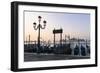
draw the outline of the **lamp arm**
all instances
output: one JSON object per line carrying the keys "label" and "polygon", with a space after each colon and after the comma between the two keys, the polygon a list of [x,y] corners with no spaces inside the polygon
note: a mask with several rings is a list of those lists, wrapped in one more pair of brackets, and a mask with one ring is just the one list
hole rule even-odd
{"label": "lamp arm", "polygon": [[38,29],[38,25],[37,27],[35,26],[34,25],[34,30],[37,30]]}
{"label": "lamp arm", "polygon": [[40,28],[41,26],[41,29],[45,29],[45,25],[44,28],[41,24]]}

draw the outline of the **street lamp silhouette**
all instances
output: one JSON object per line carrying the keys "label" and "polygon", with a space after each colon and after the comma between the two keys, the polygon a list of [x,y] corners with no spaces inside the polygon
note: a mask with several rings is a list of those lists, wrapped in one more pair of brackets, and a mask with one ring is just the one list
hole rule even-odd
{"label": "street lamp silhouette", "polygon": [[39,22],[38,26],[36,22],[33,23],[33,26],[34,30],[38,30],[38,50],[40,47],[40,29],[45,29],[46,25],[47,22],[45,20],[43,21],[44,25],[43,26],[40,24],[41,20],[42,17],[40,16],[38,16]]}

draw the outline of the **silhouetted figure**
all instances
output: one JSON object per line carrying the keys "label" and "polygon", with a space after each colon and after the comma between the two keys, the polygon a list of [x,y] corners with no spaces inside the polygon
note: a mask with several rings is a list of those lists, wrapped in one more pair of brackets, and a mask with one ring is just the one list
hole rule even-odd
{"label": "silhouetted figure", "polygon": [[89,53],[90,55],[90,46],[86,45],[88,55]]}
{"label": "silhouetted figure", "polygon": [[86,52],[85,47],[81,45],[81,54],[82,56],[86,56]]}
{"label": "silhouetted figure", "polygon": [[74,55],[79,55],[79,46],[77,44],[76,47],[74,49]]}

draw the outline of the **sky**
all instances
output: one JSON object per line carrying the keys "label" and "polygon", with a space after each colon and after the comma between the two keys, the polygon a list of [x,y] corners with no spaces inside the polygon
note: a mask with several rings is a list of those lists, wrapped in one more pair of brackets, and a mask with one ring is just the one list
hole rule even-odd
{"label": "sky", "polygon": [[[61,12],[43,12],[39,11],[41,12],[37,11],[39,12],[35,11],[24,11],[24,41],[28,40],[29,39],[29,35],[30,35],[30,39],[33,41],[37,41],[38,31],[39,30],[34,30],[33,25],[34,22],[36,22],[38,26],[39,22],[38,21],[38,16],[39,16],[43,17],[41,19],[41,23],[42,27],[44,25],[43,22],[45,20],[47,21],[45,29],[40,29],[41,31],[40,36],[42,41],[43,40],[47,41],[49,40],[53,41],[53,35],[54,37],[53,32],[54,27],[55,29],[59,29],[62,28],[63,30],[63,40],[65,37],[65,35],[70,35],[71,38],[75,37],[76,38],[88,39],[89,41],[90,37],[90,14],[84,13],[69,13],[65,12],[67,13]],[[60,39],[60,35],[58,34],[56,34],[56,40],[58,41]]]}

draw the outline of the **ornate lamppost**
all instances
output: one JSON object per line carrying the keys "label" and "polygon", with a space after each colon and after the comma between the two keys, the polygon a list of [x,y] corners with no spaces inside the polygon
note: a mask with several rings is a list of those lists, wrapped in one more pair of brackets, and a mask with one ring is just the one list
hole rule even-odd
{"label": "ornate lamppost", "polygon": [[39,23],[38,26],[36,22],[33,23],[33,26],[34,30],[38,30],[38,50],[40,47],[40,29],[45,29],[46,25],[46,21],[45,20],[43,21],[44,25],[42,27],[41,23],[40,25],[41,19],[43,17],[39,16],[38,17],[39,21],[38,19]]}

